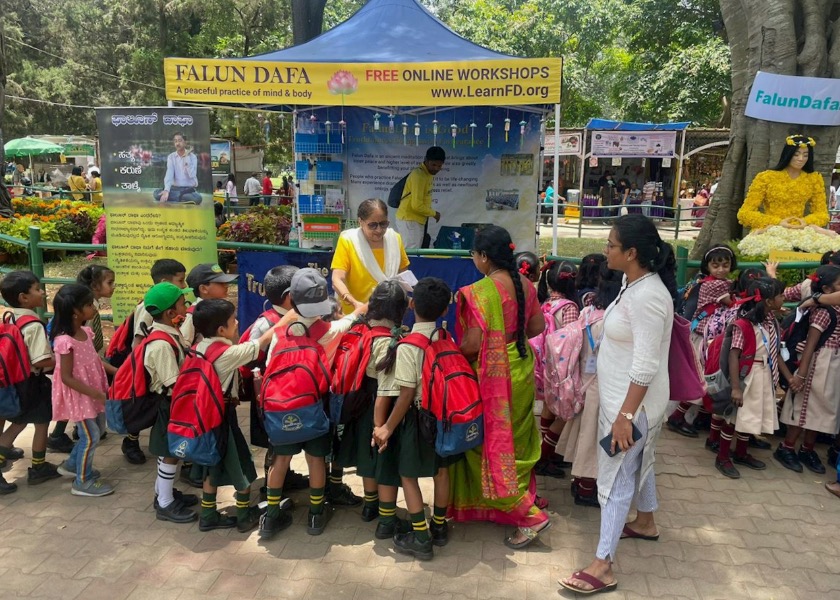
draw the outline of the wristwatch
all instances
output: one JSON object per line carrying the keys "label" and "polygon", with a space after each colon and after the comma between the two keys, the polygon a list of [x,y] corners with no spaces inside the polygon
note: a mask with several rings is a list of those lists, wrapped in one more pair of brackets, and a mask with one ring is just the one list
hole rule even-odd
{"label": "wristwatch", "polygon": [[634,417],[634,414],[630,412],[625,412],[627,413],[620,413],[620,415],[625,417],[628,421],[633,421]]}
{"label": "wristwatch", "polygon": [[815,305],[819,306],[819,299],[821,298],[822,294],[821,292],[814,292],[811,297],[814,301]]}

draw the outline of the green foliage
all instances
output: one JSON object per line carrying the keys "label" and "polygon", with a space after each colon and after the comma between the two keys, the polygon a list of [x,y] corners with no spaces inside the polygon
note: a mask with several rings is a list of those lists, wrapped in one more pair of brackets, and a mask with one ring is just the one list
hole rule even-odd
{"label": "green foliage", "polygon": [[291,226],[291,210],[289,206],[256,206],[243,213],[236,216],[220,227],[218,232],[220,238],[229,241],[264,244],[283,245],[288,244],[288,237]]}

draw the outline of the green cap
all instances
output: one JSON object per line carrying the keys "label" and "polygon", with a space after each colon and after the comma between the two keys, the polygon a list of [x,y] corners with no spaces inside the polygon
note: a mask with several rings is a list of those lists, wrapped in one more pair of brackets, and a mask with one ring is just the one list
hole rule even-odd
{"label": "green cap", "polygon": [[175,305],[180,297],[189,293],[190,289],[182,289],[169,282],[162,282],[155,285],[149,289],[144,298],[144,304],[147,311],[153,316],[158,316]]}

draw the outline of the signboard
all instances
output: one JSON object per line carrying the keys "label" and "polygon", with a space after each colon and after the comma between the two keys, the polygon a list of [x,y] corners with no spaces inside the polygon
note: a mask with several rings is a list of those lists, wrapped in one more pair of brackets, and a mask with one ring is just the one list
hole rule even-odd
{"label": "signboard", "polygon": [[592,131],[592,156],[605,157],[675,157],[676,151],[676,132],[612,132]]}
{"label": "signboard", "polygon": [[547,104],[560,102],[562,59],[553,58],[417,63],[300,63],[226,59],[166,58],[164,62],[167,100],[210,103],[273,104],[295,104],[341,106],[462,106],[520,104]]}
{"label": "signboard", "polygon": [[212,140],[210,145],[211,151],[211,166],[213,175],[227,175],[231,172],[232,152],[232,146],[230,141],[224,140]]}
{"label": "signboard", "polygon": [[767,121],[784,123],[835,126],[840,125],[840,80],[831,78],[816,78],[773,74],[759,71],[752,86],[745,112],[746,116]]}
{"label": "signboard", "polygon": [[216,262],[216,231],[213,212],[209,124],[209,109],[153,107],[127,108],[101,108],[96,110],[101,152],[101,171],[107,219],[108,265],[115,273],[118,284],[112,302],[116,322],[121,321],[136,305],[151,285],[150,268],[157,259],[166,258],[178,259],[189,270],[198,263]]}
{"label": "signboard", "polygon": [[[581,154],[582,146],[582,133],[560,133],[559,140],[558,156],[567,156],[571,155],[578,156]],[[543,152],[545,157],[554,156],[554,143],[555,137],[553,131],[547,131],[545,137],[543,146],[544,150]]]}
{"label": "signboard", "polygon": [[818,253],[813,253],[790,251],[786,251],[772,250],[769,255],[768,260],[772,262],[785,263],[812,262],[820,262],[822,258],[822,254]]}

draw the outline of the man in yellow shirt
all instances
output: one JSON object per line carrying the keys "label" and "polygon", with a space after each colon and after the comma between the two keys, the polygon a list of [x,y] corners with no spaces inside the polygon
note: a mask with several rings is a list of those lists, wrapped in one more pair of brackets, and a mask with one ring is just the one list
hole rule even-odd
{"label": "man in yellow shirt", "polygon": [[432,208],[432,188],[434,176],[442,169],[446,158],[444,150],[436,145],[427,149],[424,162],[412,171],[406,180],[399,207],[396,214],[396,230],[401,236],[405,248],[429,248],[429,241],[426,237],[426,229],[428,218],[433,217],[439,222],[441,217],[440,213]]}

